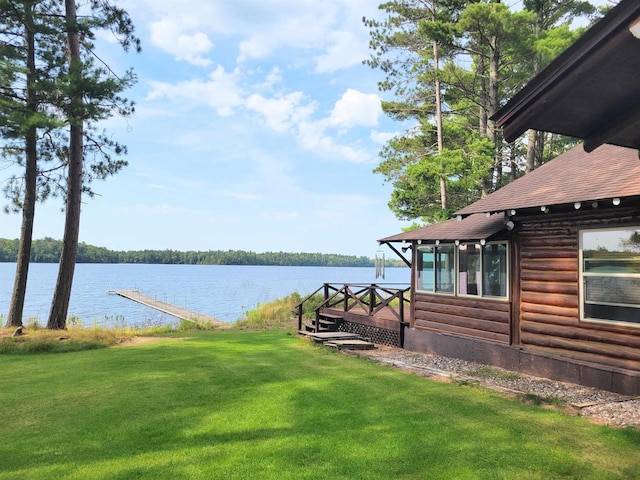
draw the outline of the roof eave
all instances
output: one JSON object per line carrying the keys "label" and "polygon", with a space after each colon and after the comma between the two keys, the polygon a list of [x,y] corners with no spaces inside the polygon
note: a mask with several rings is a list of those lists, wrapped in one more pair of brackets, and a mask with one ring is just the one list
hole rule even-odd
{"label": "roof eave", "polygon": [[[615,7],[602,19],[592,27],[539,74],[535,77],[504,106],[492,115],[491,119],[496,121],[497,126],[503,129],[505,140],[509,142],[514,141],[530,127],[531,120],[536,114],[536,103],[541,102],[538,108],[544,108],[542,97],[562,84],[568,73],[584,64],[597,61],[599,56],[610,54],[603,50],[601,54],[598,47],[602,45],[610,38],[623,29],[628,30],[629,18],[635,15],[640,15],[640,3],[631,0],[622,2]],[[599,146],[598,139],[590,142],[587,146],[590,150]],[[562,134],[566,132],[553,132]]]}

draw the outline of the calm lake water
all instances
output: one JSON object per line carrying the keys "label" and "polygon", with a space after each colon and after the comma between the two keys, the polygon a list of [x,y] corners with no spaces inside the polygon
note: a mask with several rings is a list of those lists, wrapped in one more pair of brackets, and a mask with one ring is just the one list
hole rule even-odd
{"label": "calm lake water", "polygon": [[[387,268],[384,280],[375,278],[375,269],[371,267],[288,267],[266,266],[169,265],[114,264],[77,264],[70,304],[69,314],[80,318],[84,326],[121,324],[141,326],[175,323],[175,318],[107,292],[109,290],[138,290],[145,295],[232,323],[258,305],[297,292],[303,295],[313,292],[324,283],[377,283],[408,284],[410,275],[409,268]],[[58,264],[37,264],[30,265],[24,319],[36,317],[41,325],[47,321],[57,274]],[[5,319],[8,312],[15,272],[15,263],[0,263],[0,313]]]}

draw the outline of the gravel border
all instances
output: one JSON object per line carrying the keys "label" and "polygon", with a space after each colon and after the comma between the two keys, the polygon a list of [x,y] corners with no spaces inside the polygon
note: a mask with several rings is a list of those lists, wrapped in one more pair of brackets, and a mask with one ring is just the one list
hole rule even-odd
{"label": "gravel border", "polygon": [[443,356],[413,352],[393,347],[378,346],[371,350],[341,350],[345,353],[367,358],[379,363],[442,381],[466,381],[479,384],[488,388],[508,395],[521,397],[533,401],[556,406],[566,412],[587,418],[595,423],[619,427],[630,427],[640,429],[640,397],[632,397],[584,386],[536,377],[495,367]]}

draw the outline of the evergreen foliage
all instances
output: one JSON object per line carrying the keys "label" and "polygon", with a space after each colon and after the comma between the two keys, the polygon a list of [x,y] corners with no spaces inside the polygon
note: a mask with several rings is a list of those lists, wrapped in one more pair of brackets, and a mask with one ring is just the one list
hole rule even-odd
{"label": "evergreen foliage", "polygon": [[450,218],[453,212],[497,189],[575,145],[575,140],[538,132],[510,144],[504,141],[491,116],[548,63],[577,38],[581,30],[572,28],[572,22],[578,18],[593,20],[597,9],[588,2],[580,0],[555,1],[551,0],[525,0],[520,10],[492,0],[464,2],[457,0],[389,0],[378,7],[387,16],[383,20],[363,19],[370,32],[370,58],[364,63],[381,71],[384,77],[379,83],[379,90],[389,97],[382,102],[382,108],[389,117],[403,123],[406,131],[390,140],[380,152],[381,162],[373,172],[381,174],[395,187],[388,205],[398,218],[429,223]]}
{"label": "evergreen foliage", "polygon": [[[239,250],[181,251],[167,249],[163,250],[115,251],[103,247],[99,247],[80,242],[78,248],[77,263],[112,263],[157,264],[212,265],[253,265],[286,266],[328,266],[351,267],[369,267],[374,265],[373,260],[365,256],[357,256],[316,253],[257,252]],[[39,263],[58,263],[63,242],[45,236],[44,239],[34,240],[31,255],[31,261]],[[19,243],[17,239],[0,239],[0,262],[15,262]],[[400,261],[392,260],[387,260],[387,266],[403,266]]]}

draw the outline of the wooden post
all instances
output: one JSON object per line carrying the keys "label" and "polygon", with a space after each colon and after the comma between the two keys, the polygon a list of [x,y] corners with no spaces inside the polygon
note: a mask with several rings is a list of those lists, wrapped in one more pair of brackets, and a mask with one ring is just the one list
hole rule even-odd
{"label": "wooden post", "polygon": [[369,310],[368,314],[372,316],[375,305],[375,292],[376,286],[377,285],[373,284],[369,287],[369,298],[370,296],[369,305]]}
{"label": "wooden post", "polygon": [[400,348],[404,348],[404,329],[405,325],[404,318],[404,290],[399,290],[399,316],[400,320],[399,325],[400,330],[399,331],[399,338]]}
{"label": "wooden post", "polygon": [[344,312],[347,312],[348,310],[348,295],[347,293],[349,289],[348,290],[348,285],[345,284],[343,287],[343,293],[344,299],[343,304]]}

